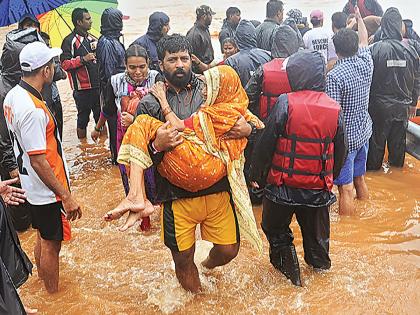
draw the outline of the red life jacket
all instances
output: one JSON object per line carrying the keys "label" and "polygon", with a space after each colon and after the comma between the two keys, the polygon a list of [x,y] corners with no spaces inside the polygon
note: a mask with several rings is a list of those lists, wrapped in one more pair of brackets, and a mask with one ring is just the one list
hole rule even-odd
{"label": "red life jacket", "polygon": [[260,118],[265,119],[269,114],[272,108],[275,104],[278,97],[282,94],[291,92],[291,89],[288,78],[285,65],[283,65],[285,59],[281,58],[277,58],[263,65],[263,74],[262,93],[260,97],[259,107],[260,111]]}
{"label": "red life jacket", "polygon": [[318,92],[305,90],[288,94],[288,120],[286,125],[284,134],[278,139],[271,167],[267,179],[267,183],[279,186],[284,185],[296,188],[316,190],[331,190],[333,186],[334,146],[332,141],[336,134],[338,125],[338,118],[340,107],[337,103],[323,92]]}
{"label": "red life jacket", "polygon": [[[362,17],[363,18],[367,16],[374,15],[374,13],[368,10],[365,5],[365,0],[359,0],[357,1],[360,13]],[[353,2],[349,1],[350,12],[354,13],[355,11],[355,6],[351,3]]]}

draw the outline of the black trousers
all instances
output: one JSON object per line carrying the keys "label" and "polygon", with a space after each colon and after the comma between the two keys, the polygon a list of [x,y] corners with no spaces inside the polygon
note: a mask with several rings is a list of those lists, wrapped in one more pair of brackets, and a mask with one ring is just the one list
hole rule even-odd
{"label": "black trousers", "polygon": [[329,247],[330,229],[329,210],[327,206],[323,207],[315,208],[304,206],[287,206],[275,203],[264,197],[263,201],[262,228],[272,248],[290,246],[293,244],[294,237],[292,231],[289,227],[294,213],[295,214],[302,233],[304,252],[304,258],[307,264],[320,269],[329,269],[331,265],[331,261],[329,257]]}
{"label": "black trousers", "polygon": [[391,166],[401,167],[404,165],[406,144],[406,133],[408,125],[408,120],[388,120],[374,119],[373,126],[373,133],[369,145],[369,149],[367,163],[367,170],[378,170],[381,168],[385,151],[385,145],[387,145],[389,155],[388,156],[388,161]]}

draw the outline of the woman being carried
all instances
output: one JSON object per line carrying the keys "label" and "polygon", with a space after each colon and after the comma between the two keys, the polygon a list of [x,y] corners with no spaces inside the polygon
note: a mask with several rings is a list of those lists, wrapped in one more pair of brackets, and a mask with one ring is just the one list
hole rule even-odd
{"label": "woman being carried", "polygon": [[[156,83],[151,92],[160,102],[162,112],[168,122],[182,132],[184,141],[171,151],[166,152],[162,161],[157,168],[160,174],[168,179],[172,184],[192,192],[207,189],[227,175],[231,187],[232,197],[238,212],[239,226],[244,228],[243,234],[250,237],[260,250],[261,245],[243,173],[243,167],[244,163],[243,152],[247,144],[247,139],[228,139],[223,136],[235,125],[239,117],[243,116],[246,120],[251,122],[258,128],[263,128],[263,123],[255,116],[247,110],[248,99],[236,73],[230,66],[219,66],[204,72],[207,86],[204,92],[207,101],[196,113],[186,120],[180,120],[172,111],[167,101],[164,83]],[[155,138],[156,132],[164,123],[147,115],[139,115],[134,123],[127,131],[119,152],[118,161],[131,167],[130,182],[131,188],[127,197],[114,209],[106,214],[105,220],[109,221],[120,218],[125,212],[130,211],[127,221],[122,230],[126,229],[132,225],[140,218],[151,214],[155,210],[144,196],[143,171],[152,165],[147,146],[149,142]]]}

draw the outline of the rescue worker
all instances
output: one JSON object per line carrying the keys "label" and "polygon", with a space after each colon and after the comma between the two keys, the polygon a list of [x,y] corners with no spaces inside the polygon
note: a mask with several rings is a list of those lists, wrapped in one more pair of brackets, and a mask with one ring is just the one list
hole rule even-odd
{"label": "rescue worker", "polygon": [[269,51],[273,44],[274,39],[274,35],[277,29],[283,21],[283,13],[284,9],[283,6],[283,2],[278,0],[269,0],[266,5],[266,18],[263,23],[256,28],[257,43],[257,47]]}
{"label": "rescue worker", "polygon": [[257,42],[255,28],[249,20],[242,19],[237,28],[235,36],[235,40],[239,48],[239,52],[232,56],[226,59],[225,64],[230,66],[235,69],[239,76],[243,87],[245,87],[251,76],[258,67],[271,60],[271,56],[270,52],[257,48]]}
{"label": "rescue worker", "polygon": [[294,213],[302,231],[305,261],[316,270],[325,270],[330,268],[329,245],[330,231],[329,206],[337,200],[332,191],[333,185],[333,178],[337,177],[346,157],[347,147],[344,123],[339,104],[325,94],[325,61],[319,52],[301,51],[296,53],[289,58],[287,66],[289,82],[294,92],[281,95],[266,121],[266,125],[256,143],[251,164],[251,178],[254,187],[265,187],[265,194],[263,202],[262,228],[270,244],[270,262],[297,286],[302,286],[299,264],[293,241],[293,234],[289,226]]}
{"label": "rescue worker", "polygon": [[249,110],[261,119],[265,119],[281,94],[291,92],[291,90],[287,76],[286,66],[283,64],[285,59],[294,53],[298,51],[299,47],[298,39],[294,30],[287,25],[283,25],[278,28],[275,35],[272,50],[271,48],[273,60],[259,67],[254,73],[246,86],[246,90],[249,100]]}
{"label": "rescue worker", "polygon": [[169,32],[170,28],[170,19],[168,15],[162,12],[153,12],[149,17],[149,24],[148,29],[146,34],[136,39],[130,46],[136,44],[141,46],[145,48],[150,59],[150,63],[149,68],[151,70],[161,71],[159,65],[159,60],[156,46],[158,41]]}
{"label": "rescue worker", "polygon": [[389,8],[382,17],[381,24],[382,33],[380,41],[371,46],[372,57],[374,64],[374,70],[370,95],[369,112],[373,122],[373,133],[369,145],[367,164],[367,170],[379,170],[382,165],[386,143],[389,152],[388,161],[390,165],[400,167],[404,166],[406,139],[406,133],[409,117],[415,115],[420,86],[420,76],[419,61],[420,47],[417,41],[402,39],[402,18],[397,8]]}
{"label": "rescue worker", "polygon": [[347,14],[348,15],[353,14],[355,13],[355,9],[356,5],[359,8],[362,18],[373,15],[374,16],[382,16],[383,14],[383,10],[381,6],[377,1],[378,0],[348,0],[348,1],[343,9],[343,13]]}

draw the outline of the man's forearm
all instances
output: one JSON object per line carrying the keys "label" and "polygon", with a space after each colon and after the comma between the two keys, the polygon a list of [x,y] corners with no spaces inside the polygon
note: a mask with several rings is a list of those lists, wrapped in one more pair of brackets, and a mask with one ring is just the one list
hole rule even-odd
{"label": "man's forearm", "polygon": [[44,155],[37,155],[33,156],[30,156],[30,160],[32,168],[34,169],[36,173],[44,184],[59,197],[63,200],[67,198],[70,194],[69,190],[66,189],[58,180],[52,170]]}

